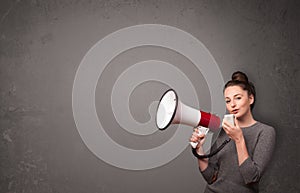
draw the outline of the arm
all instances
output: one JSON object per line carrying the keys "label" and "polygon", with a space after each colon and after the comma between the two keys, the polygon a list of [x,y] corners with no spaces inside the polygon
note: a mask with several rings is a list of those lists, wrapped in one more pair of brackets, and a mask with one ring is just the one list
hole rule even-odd
{"label": "arm", "polygon": [[[206,159],[198,159],[198,163],[199,169],[201,172],[205,170],[208,166],[208,158],[204,158]],[[204,153],[202,144],[199,148],[198,146],[197,152],[199,155],[203,155]]]}
{"label": "arm", "polygon": [[225,120],[223,120],[222,126],[224,130],[229,137],[234,140],[236,147],[238,158],[239,167],[249,156],[248,149],[247,149],[243,133],[236,120],[235,121],[235,127]]}
{"label": "arm", "polygon": [[225,120],[223,123],[223,127],[228,136],[234,140],[235,142],[238,157],[239,169],[245,183],[248,184],[259,181],[271,157],[275,144],[275,132],[274,128],[267,126],[263,128],[257,137],[256,144],[254,148],[252,157],[250,157],[248,151],[243,134],[236,121],[236,126],[229,125]]}
{"label": "arm", "polygon": [[[208,184],[212,184],[217,178],[218,168],[216,157],[217,156],[212,156],[214,157],[202,159],[198,159],[198,163],[199,169],[202,175],[207,182]],[[205,140],[205,136],[204,134],[198,135],[198,131],[199,130],[195,129],[191,138],[190,139],[191,142],[198,142],[198,144],[196,148],[199,155],[204,155],[203,146]],[[213,149],[215,146],[215,145],[211,148]]]}
{"label": "arm", "polygon": [[[198,143],[196,147],[197,152],[199,155],[203,155],[204,153],[203,149],[203,145],[205,140],[205,134],[200,134],[199,136],[199,130],[196,128],[195,128],[191,138],[190,139],[191,142],[198,142]],[[200,171],[204,171],[208,166],[208,159],[198,159],[198,163],[199,169]]]}
{"label": "arm", "polygon": [[263,129],[263,130],[259,135],[257,141],[257,143],[255,147],[254,152],[252,157],[248,157],[240,166],[239,168],[240,172],[243,177],[245,183],[247,184],[259,181],[269,162],[271,158],[274,149],[275,143],[275,132],[274,128],[271,127],[267,127]]}
{"label": "arm", "polygon": [[[216,156],[217,155],[213,156],[208,159],[209,158],[202,160],[204,161],[200,161],[200,159],[198,159],[199,168],[202,175],[209,185],[210,184],[214,183],[217,180],[219,169],[218,161]],[[206,164],[207,167],[203,170],[201,170],[201,165],[199,164]],[[216,149],[216,144],[215,142],[211,149],[211,151],[215,151],[213,150]]]}
{"label": "arm", "polygon": [[245,141],[244,136],[243,136],[240,138],[235,140],[236,150],[237,148],[238,160],[239,166],[247,159],[248,159],[249,156]]}

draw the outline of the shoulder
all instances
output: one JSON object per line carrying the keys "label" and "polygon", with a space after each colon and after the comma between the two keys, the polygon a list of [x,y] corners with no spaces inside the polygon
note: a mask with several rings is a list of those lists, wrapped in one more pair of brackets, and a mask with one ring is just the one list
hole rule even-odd
{"label": "shoulder", "polygon": [[260,134],[261,135],[273,137],[275,137],[276,133],[274,127],[267,124],[261,122],[257,122],[256,126],[257,130]]}
{"label": "shoulder", "polygon": [[261,130],[266,130],[269,131],[267,130],[271,131],[275,131],[274,127],[270,125],[263,123],[259,121],[257,121],[256,126],[258,128]]}

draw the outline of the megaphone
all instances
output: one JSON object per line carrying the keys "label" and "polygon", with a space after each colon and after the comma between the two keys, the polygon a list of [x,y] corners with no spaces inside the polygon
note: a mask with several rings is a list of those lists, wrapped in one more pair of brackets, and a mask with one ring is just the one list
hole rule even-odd
{"label": "megaphone", "polygon": [[[199,110],[193,108],[183,103],[178,99],[178,96],[174,89],[168,89],[162,96],[159,102],[156,114],[156,124],[159,130],[164,130],[172,124],[182,124],[190,126],[195,128],[198,127],[204,127],[213,131],[219,130],[220,124],[220,118],[213,114]],[[210,157],[214,155],[224,147],[230,140],[230,139],[224,141],[222,145],[213,152],[207,155],[198,155],[195,148],[198,144],[190,142],[193,148],[193,153],[196,157],[201,158],[206,158]]]}
{"label": "megaphone", "polygon": [[191,107],[186,105],[179,100],[177,94],[174,89],[169,89],[162,96],[158,105],[156,116],[156,123],[157,127],[161,130],[165,130],[167,128],[172,124],[181,124],[188,125],[192,127],[196,127],[200,126],[208,128],[212,130],[217,130],[220,126],[220,118],[217,116],[210,113],[195,109]]}

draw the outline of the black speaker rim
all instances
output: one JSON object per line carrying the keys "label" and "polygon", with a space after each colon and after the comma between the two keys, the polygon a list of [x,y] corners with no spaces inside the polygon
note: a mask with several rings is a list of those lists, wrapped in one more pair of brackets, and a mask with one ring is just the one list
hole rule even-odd
{"label": "black speaker rim", "polygon": [[163,93],[163,94],[159,101],[156,111],[157,112],[162,99],[164,98],[165,94],[171,91],[173,91],[175,95],[176,99],[175,109],[169,122],[165,127],[161,128],[158,126],[157,121],[157,116],[155,117],[156,119],[156,125],[159,130],[164,130],[169,127],[176,114],[178,105],[178,96],[175,90],[171,88],[169,89]]}

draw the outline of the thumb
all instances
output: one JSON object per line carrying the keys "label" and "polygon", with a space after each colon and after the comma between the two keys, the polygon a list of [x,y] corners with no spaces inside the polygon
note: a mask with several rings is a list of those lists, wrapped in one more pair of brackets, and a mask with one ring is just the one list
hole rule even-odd
{"label": "thumb", "polygon": [[238,121],[236,116],[234,119],[235,126],[238,127],[239,127]]}

